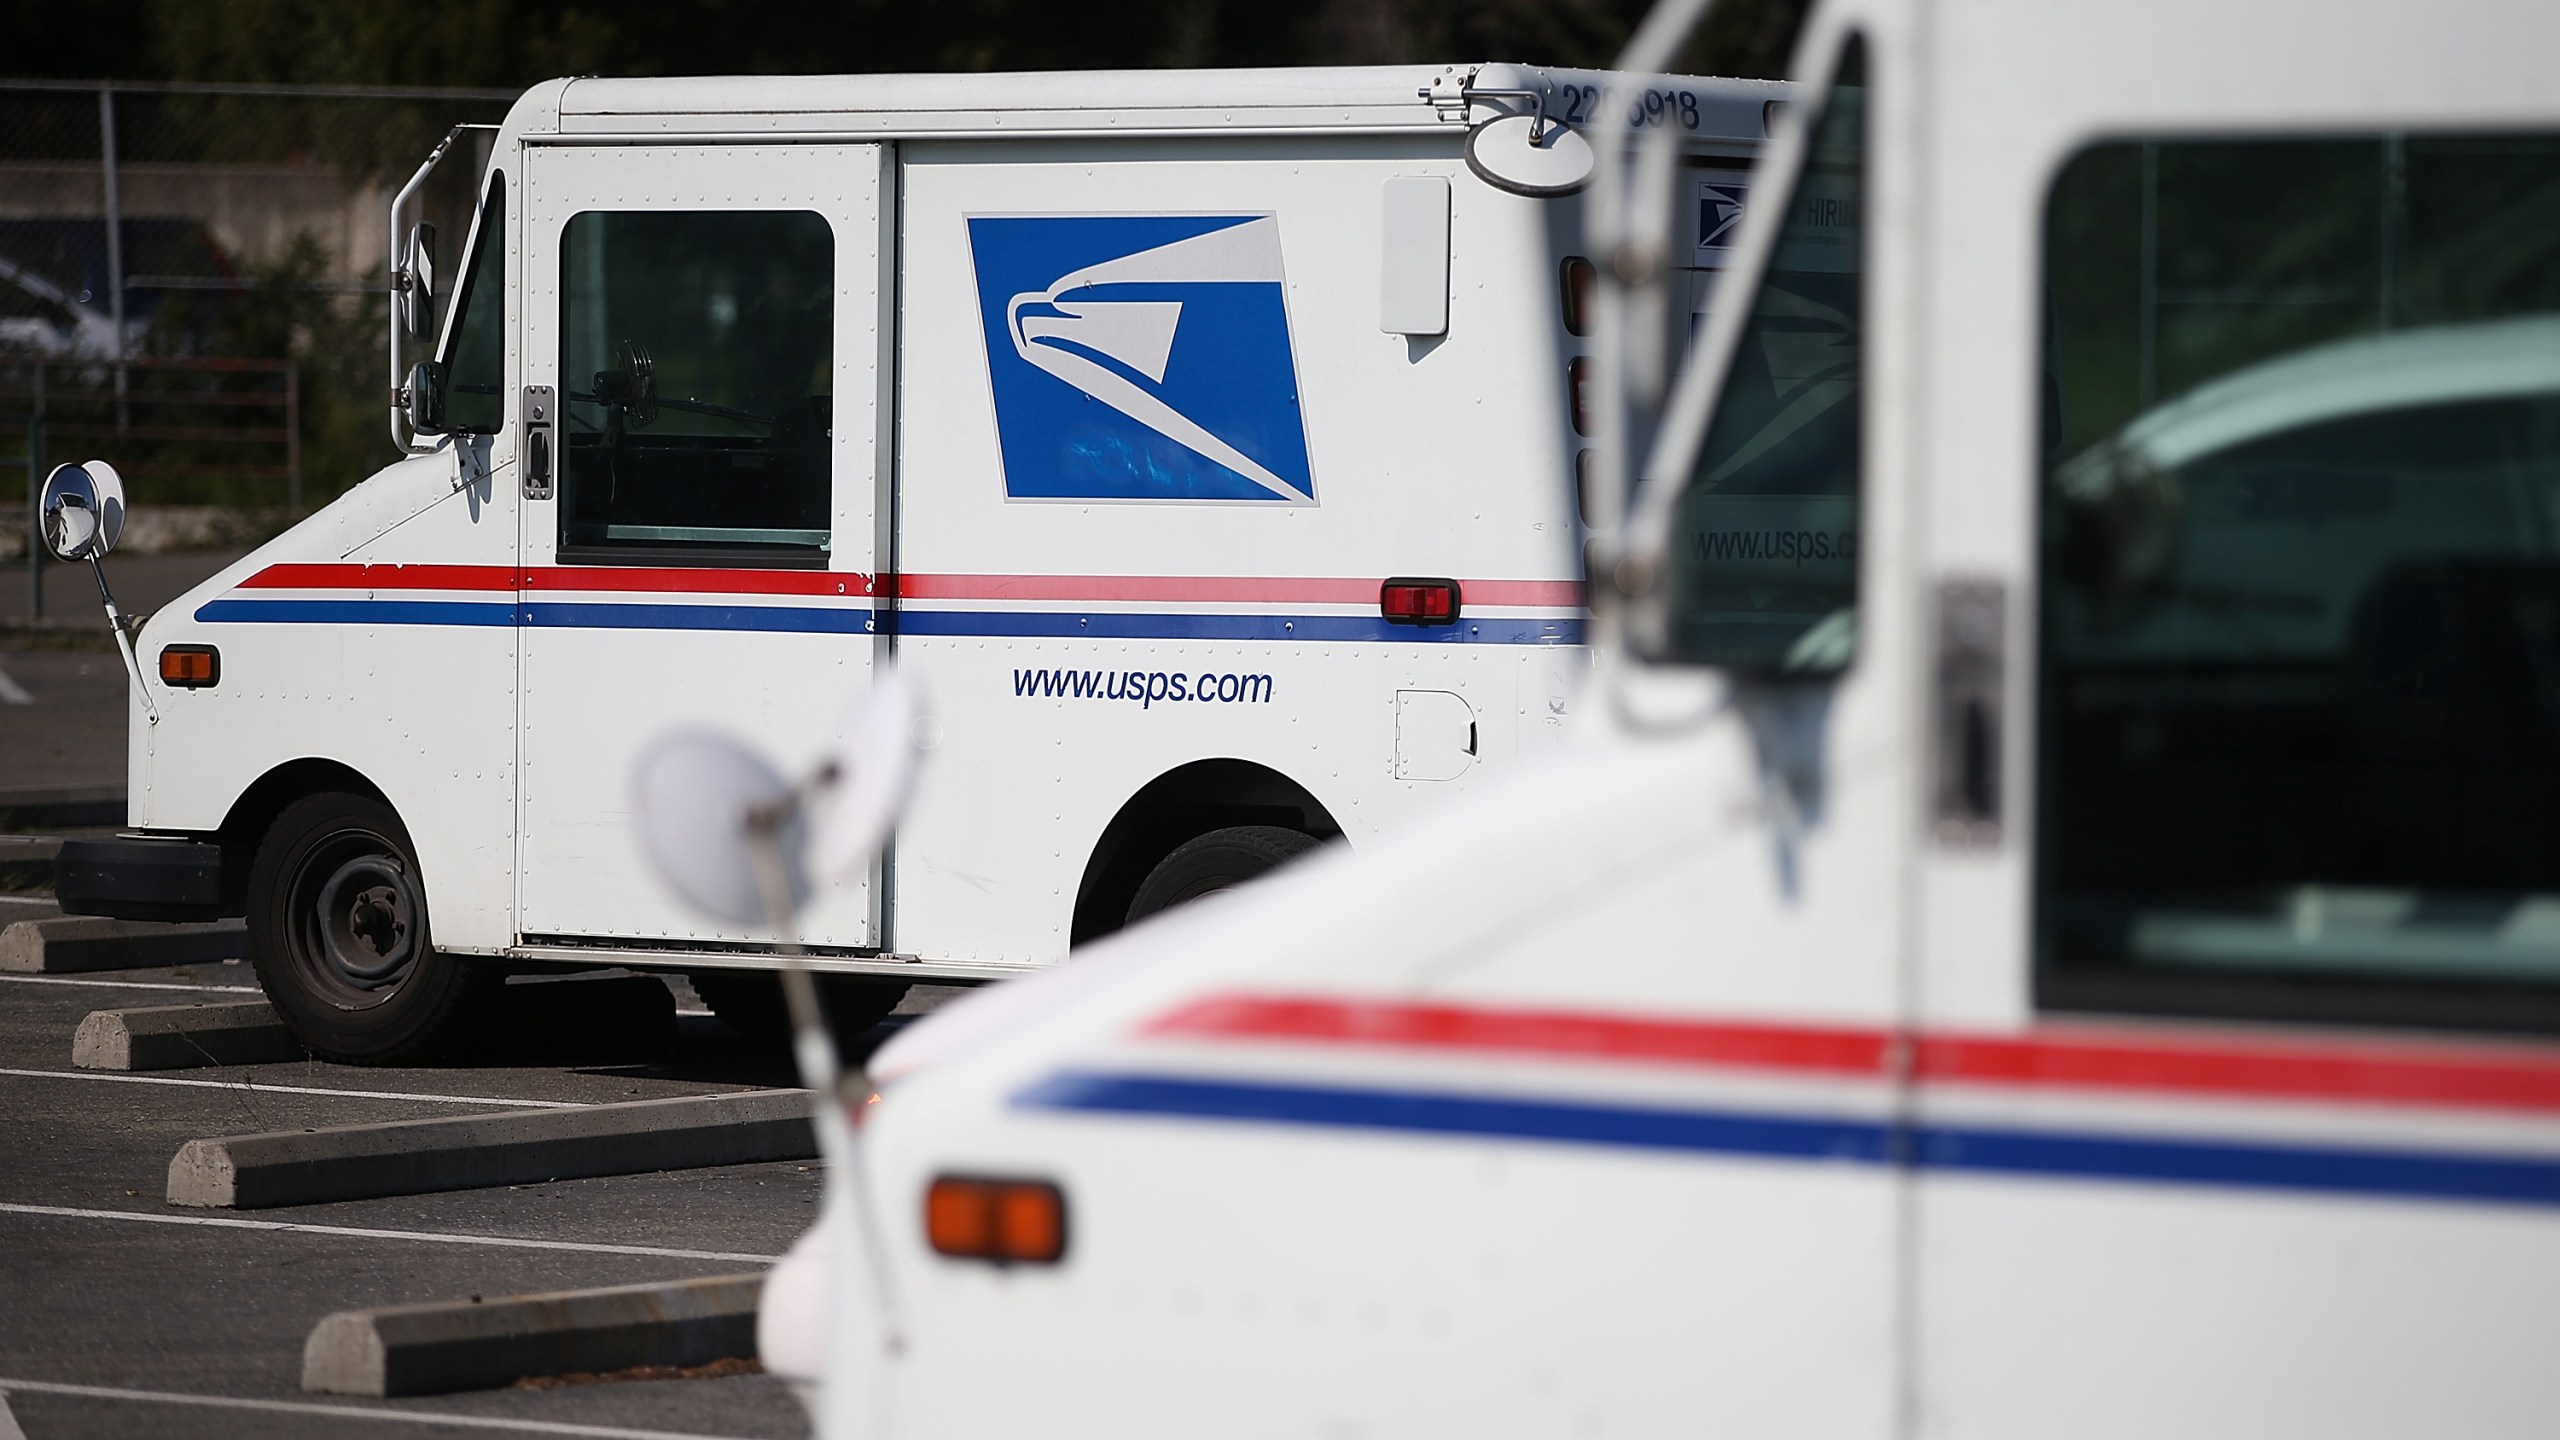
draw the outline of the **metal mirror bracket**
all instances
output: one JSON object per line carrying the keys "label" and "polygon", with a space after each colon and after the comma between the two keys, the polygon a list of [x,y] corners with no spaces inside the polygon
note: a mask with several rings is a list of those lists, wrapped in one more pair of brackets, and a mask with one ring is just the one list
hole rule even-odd
{"label": "metal mirror bracket", "polygon": [[432,453],[435,445],[420,446],[406,425],[409,376],[403,349],[404,329],[398,311],[407,278],[401,217],[406,207],[453,145],[465,132],[477,130],[496,131],[502,127],[479,122],[453,126],[403,187],[394,194],[388,206],[388,265],[394,311],[389,322],[389,423],[394,444],[404,456]]}
{"label": "metal mirror bracket", "polygon": [[105,610],[136,695],[141,701],[149,724],[157,726],[160,716],[144,678],[132,640],[129,622],[116,603],[104,573],[102,556],[93,549],[87,557]]}

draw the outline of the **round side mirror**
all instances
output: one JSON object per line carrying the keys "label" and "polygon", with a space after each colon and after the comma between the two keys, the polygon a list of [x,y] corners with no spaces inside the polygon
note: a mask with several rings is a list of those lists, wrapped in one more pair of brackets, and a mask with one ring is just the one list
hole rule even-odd
{"label": "round side mirror", "polygon": [[[805,865],[807,826],[791,806],[794,791],[780,773],[757,752],[727,735],[688,730],[657,739],[642,754],[633,780],[642,848],[663,881],[698,912],[735,924],[754,925],[780,921],[769,908],[777,899],[796,909],[807,897],[810,888]],[[789,815],[773,836],[784,873],[785,896],[766,895],[749,819],[758,810]]]}
{"label": "round side mirror", "polygon": [[43,487],[39,508],[46,546],[59,560],[78,561],[100,558],[111,552],[119,540],[126,513],[125,491],[117,471],[105,462],[95,460],[81,464],[64,464],[54,469]]}
{"label": "round side mirror", "polygon": [[1478,124],[1468,134],[1465,157],[1472,172],[1487,183],[1510,193],[1532,198],[1555,198],[1574,194],[1589,184],[1597,161],[1588,139],[1556,121],[1515,113]]}

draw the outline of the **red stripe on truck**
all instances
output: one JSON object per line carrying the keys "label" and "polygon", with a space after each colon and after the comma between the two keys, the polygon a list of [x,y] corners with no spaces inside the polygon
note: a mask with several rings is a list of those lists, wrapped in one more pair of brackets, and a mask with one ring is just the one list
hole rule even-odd
{"label": "red stripe on truck", "polygon": [[241,589],[379,589],[496,592],[514,591],[517,572],[513,567],[416,564],[281,564],[269,566],[239,583]]}
{"label": "red stripe on truck", "polygon": [[1736,1023],[1702,1023],[1572,1012],[1508,1010],[1243,995],[1207,998],[1146,1025],[1146,1034],[1246,1038],[1692,1064],[1713,1068],[1796,1071],[1879,1077],[1888,1074],[1889,1039],[1882,1031]]}
{"label": "red stripe on truck", "polygon": [[[903,598],[948,600],[1093,601],[1377,605],[1381,580],[1374,578],[908,574],[899,577],[899,593]],[[1460,584],[1467,604],[1506,606],[1581,606],[1584,587],[1573,581],[1464,580]]]}
{"label": "red stripe on truck", "polygon": [[[240,583],[242,589],[295,589],[511,592],[520,590],[708,594],[867,596],[875,593],[875,576],[833,571],[574,566],[532,567],[339,563],[271,565]],[[910,574],[897,577],[902,598],[925,600],[1377,605],[1380,580],[1343,578]],[[1466,580],[1460,586],[1469,606],[1579,607],[1584,601],[1582,584],[1570,581]]]}
{"label": "red stripe on truck", "polygon": [[1676,1020],[1585,1012],[1486,1008],[1297,996],[1229,995],[1200,1000],[1145,1025],[1144,1034],[1173,1037],[1209,1037],[1689,1065],[1702,1068],[1889,1078],[1906,1043],[1911,1074],[1926,1083],[2191,1095],[2218,1098],[2560,1113],[2560,1058],[2510,1042],[2326,1045],[2271,1037],[2237,1043],[2206,1035],[2047,1030],[2012,1037],[1945,1033],[1908,1036],[1886,1029]]}

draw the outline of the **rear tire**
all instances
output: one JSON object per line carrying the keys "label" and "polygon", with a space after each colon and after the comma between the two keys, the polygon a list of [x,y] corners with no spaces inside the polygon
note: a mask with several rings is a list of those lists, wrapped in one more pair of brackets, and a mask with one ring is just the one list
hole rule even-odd
{"label": "rear tire", "polygon": [[268,998],[289,1030],[310,1051],[334,1062],[375,1065],[408,1063],[443,1052],[464,1035],[474,1009],[504,977],[433,950],[423,883],[412,844],[394,811],[371,797],[331,792],[306,797],[286,807],[265,834],[249,873],[247,919],[252,961]]}
{"label": "rear tire", "polygon": [[1129,923],[1253,879],[1316,847],[1321,842],[1304,832],[1279,826],[1240,826],[1216,830],[1189,840],[1164,857],[1140,885],[1126,915]]}
{"label": "rear tire", "polygon": [[[687,972],[695,992],[722,1022],[752,1039],[777,1039],[789,1034],[790,1021],[777,973],[757,970],[727,969]],[[816,974],[821,1008],[832,1032],[849,1039],[871,1029],[892,1013],[910,988],[907,982],[863,976]]]}

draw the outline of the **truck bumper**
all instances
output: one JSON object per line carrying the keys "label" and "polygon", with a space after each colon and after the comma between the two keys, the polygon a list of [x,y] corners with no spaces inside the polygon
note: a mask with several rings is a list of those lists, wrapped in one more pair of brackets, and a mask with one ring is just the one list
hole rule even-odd
{"label": "truck bumper", "polygon": [[61,909],[68,914],[165,921],[207,921],[220,918],[223,897],[222,852],[218,845],[186,840],[126,835],[64,840],[55,859],[55,894]]}

